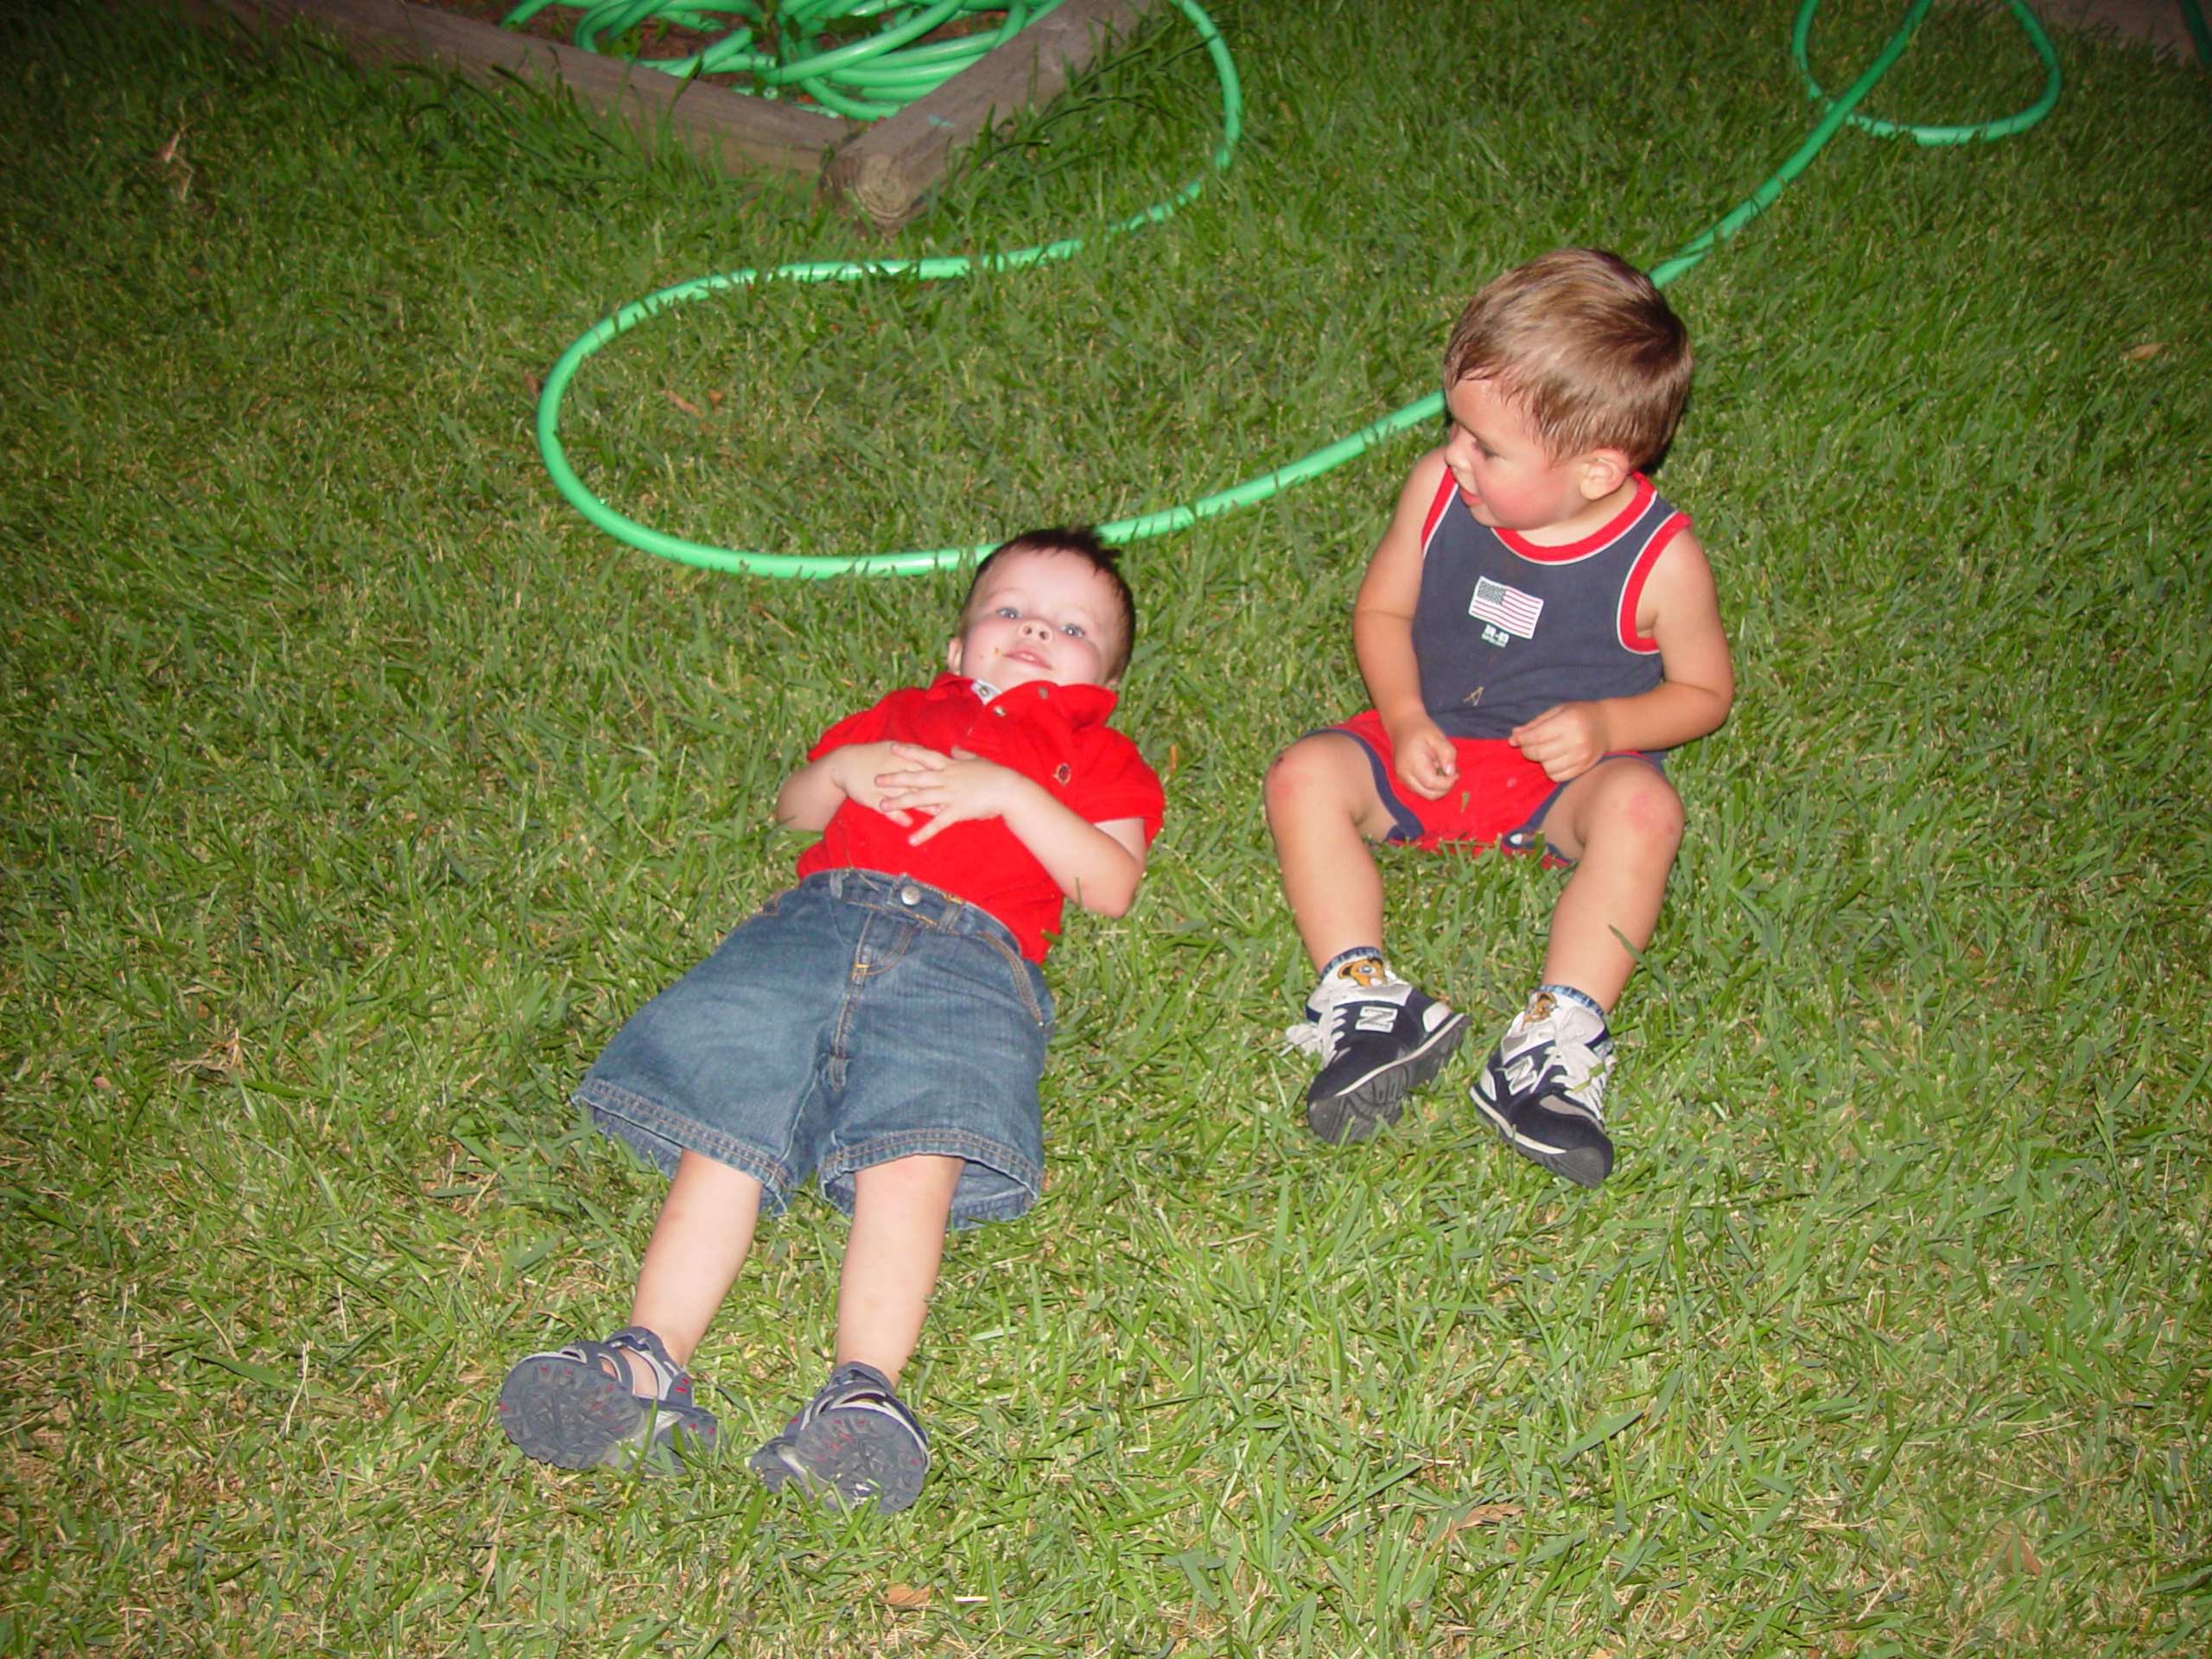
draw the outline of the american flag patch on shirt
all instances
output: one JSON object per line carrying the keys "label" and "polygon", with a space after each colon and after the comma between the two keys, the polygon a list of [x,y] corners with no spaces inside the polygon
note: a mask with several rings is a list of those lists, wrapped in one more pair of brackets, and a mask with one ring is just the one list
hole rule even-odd
{"label": "american flag patch on shirt", "polygon": [[1468,608],[1470,615],[1495,624],[1522,639],[1533,637],[1544,601],[1490,578],[1478,578]]}

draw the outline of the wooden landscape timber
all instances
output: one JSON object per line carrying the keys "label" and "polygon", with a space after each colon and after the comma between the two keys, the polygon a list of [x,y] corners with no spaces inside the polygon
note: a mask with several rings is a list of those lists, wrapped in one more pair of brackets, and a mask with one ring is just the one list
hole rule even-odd
{"label": "wooden landscape timber", "polygon": [[865,221],[886,234],[919,217],[950,169],[953,155],[988,129],[1002,128],[1025,110],[1051,103],[1076,75],[1130,35],[1160,0],[1063,0],[1062,3],[922,99],[871,125],[838,150],[829,165],[824,186],[849,202]]}
{"label": "wooden landscape timber", "polygon": [[877,233],[887,234],[920,217],[960,149],[1031,108],[1048,103],[1094,60],[1128,35],[1160,0],[1068,0],[900,112],[874,124],[857,123],[802,105],[764,99],[507,29],[406,0],[173,0],[202,22],[235,22],[257,41],[302,26],[327,35],[364,68],[399,61],[438,65],[486,86],[515,81],[568,89],[587,109],[645,136],[668,131],[699,158],[734,175],[764,168],[814,181]]}
{"label": "wooden landscape timber", "polygon": [[494,86],[514,80],[569,89],[584,107],[645,136],[667,130],[698,157],[734,175],[760,168],[818,179],[830,155],[859,129],[858,124],[805,106],[759,99],[709,83],[684,81],[658,71],[403,0],[180,0],[187,11],[205,20],[234,17],[258,39],[302,24],[328,36],[363,68],[405,60],[448,68],[477,83]]}

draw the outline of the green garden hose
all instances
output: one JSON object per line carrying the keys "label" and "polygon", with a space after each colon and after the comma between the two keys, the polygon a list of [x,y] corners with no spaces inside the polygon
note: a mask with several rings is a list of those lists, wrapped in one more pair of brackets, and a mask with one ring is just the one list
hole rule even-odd
{"label": "green garden hose", "polygon": [[[879,119],[919,99],[1054,7],[1059,0],[929,0],[924,4],[901,4],[899,0],[589,0],[577,22],[574,41],[584,51],[607,51],[657,21],[704,33],[738,24],[698,53],[676,59],[637,58],[635,61],[679,78],[723,72],[743,74],[754,94],[772,99],[796,89],[830,112],[859,119]],[[921,45],[912,43],[971,13],[1003,12],[1001,21],[992,29]],[[502,21],[516,28],[542,10],[550,0],[525,0]],[[817,44],[825,37],[837,42],[824,50]]]}
{"label": "green garden hose", "polygon": [[[569,467],[557,432],[562,396],[582,361],[610,340],[656,315],[683,302],[771,280],[798,282],[852,281],[899,275],[929,281],[964,277],[979,271],[1011,270],[1071,257],[1085,245],[1082,238],[1070,238],[1036,246],[971,257],[953,256],[861,262],[813,262],[714,275],[667,288],[622,308],[572,344],[548,374],[538,401],[537,429],[541,455],[557,489],[582,514],[614,539],[659,556],[709,569],[779,577],[821,577],[853,571],[877,575],[919,573],[969,561],[988,550],[988,545],[852,556],[792,555],[723,549],[677,537],[634,522],[594,495]],[[1241,134],[1242,94],[1235,64],[1211,20],[1193,0],[1173,0],[1196,29],[1213,63],[1223,96],[1224,131],[1211,160],[1216,171],[1228,168]],[[1109,234],[1132,231],[1164,219],[1200,194],[1203,175],[1162,201],[1109,227]],[[1109,525],[1102,533],[1122,533]]]}
{"label": "green garden hose", "polygon": [[1929,9],[1933,0],[1913,0],[1898,28],[1877,58],[1841,97],[1830,101],[1811,72],[1808,60],[1811,27],[1819,0],[1804,0],[1792,33],[1792,59],[1813,100],[1827,105],[1824,116],[1796,152],[1746,200],[1685,246],[1678,254],[1652,268],[1649,275],[1662,287],[1695,265],[1774,200],[1846,123],[1880,137],[1908,136],[1926,145],[1952,144],[2012,136],[2040,122],[2056,106],[2061,89],[2060,70],[2053,47],[2023,0],[2008,0],[2010,9],[2045,67],[2045,89],[2033,105],[2012,117],[1973,125],[1909,126],[1858,115],[1856,106],[1903,54]]}
{"label": "green garden hose", "polygon": [[2197,0],[2178,0],[2186,29],[2196,48],[2200,64],[2212,70],[2212,29],[2208,29],[2207,22]]}
{"label": "green garden hose", "polygon": [[[846,556],[781,554],[723,549],[685,540],[636,523],[592,494],[569,467],[557,432],[562,396],[584,359],[620,334],[685,301],[769,281],[851,281],[898,276],[935,281],[1017,269],[1070,257],[1085,245],[1070,237],[1038,246],[979,256],[800,264],[706,276],[659,291],[622,308],[571,345],[549,373],[537,405],[537,431],[541,454],[556,488],[585,518],[618,541],[662,557],[708,569],[782,578],[919,573],[967,563],[989,550],[981,546]],[[2044,92],[2029,109],[2001,120],[1966,126],[1904,126],[1856,115],[1856,106],[1903,54],[1933,1],[1913,0],[1900,26],[1872,64],[1839,97],[1830,99],[1812,75],[1807,61],[1811,26],[1820,0],[1803,0],[1793,35],[1792,56],[1814,101],[1827,107],[1813,131],[1777,172],[1735,208],[1649,273],[1662,287],[1692,268],[1769,206],[1846,124],[1882,137],[1908,136],[1924,144],[1948,144],[2011,136],[2042,120],[2057,103],[2061,80],[2055,51],[2023,0],[2007,3],[2047,70]],[[1122,543],[1190,527],[1203,519],[1246,508],[1358,458],[1373,446],[1441,416],[1445,401],[1438,391],[1268,474],[1189,504],[1100,525],[1101,537]],[[1214,64],[1223,95],[1224,132],[1211,161],[1216,171],[1228,167],[1241,134],[1242,95],[1234,63],[1212,21],[1193,0],[1173,0],[1198,32]],[[1163,220],[1200,193],[1204,175],[1166,200],[1107,229],[1110,235]],[[607,0],[610,9],[644,15],[645,0]]]}

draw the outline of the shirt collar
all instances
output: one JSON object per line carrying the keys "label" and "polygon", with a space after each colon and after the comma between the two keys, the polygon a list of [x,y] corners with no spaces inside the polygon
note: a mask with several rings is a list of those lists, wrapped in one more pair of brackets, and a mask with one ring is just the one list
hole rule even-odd
{"label": "shirt collar", "polygon": [[[1118,694],[1109,687],[1092,685],[1065,685],[1034,680],[1002,690],[988,687],[988,683],[948,672],[940,675],[928,690],[931,696],[976,696],[988,704],[1013,711],[1033,707],[1054,709],[1076,726],[1103,725],[1118,703]],[[983,696],[986,687],[994,694]]]}

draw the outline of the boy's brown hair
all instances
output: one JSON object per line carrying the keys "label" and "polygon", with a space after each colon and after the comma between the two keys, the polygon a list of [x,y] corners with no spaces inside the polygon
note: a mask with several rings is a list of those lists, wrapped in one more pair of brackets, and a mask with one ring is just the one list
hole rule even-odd
{"label": "boy's brown hair", "polygon": [[1622,450],[1635,468],[1649,467],[1666,451],[1686,404],[1693,365],[1688,331],[1649,277],[1610,251],[1571,247],[1545,254],[1497,278],[1474,297],[1454,326],[1445,355],[1446,389],[1471,376],[1489,380],[1506,401],[1522,410],[1553,459],[1559,461],[1605,448]]}
{"label": "boy's brown hair", "polygon": [[1131,588],[1118,568],[1123,550],[1103,543],[1090,527],[1079,525],[1035,530],[1018,536],[993,549],[976,567],[960,612],[964,629],[976,594],[987,572],[1003,557],[1029,553],[1065,553],[1081,559],[1106,578],[1116,596],[1119,611],[1117,632],[1106,677],[1108,684],[1118,683],[1128,664],[1137,632],[1137,608]]}

